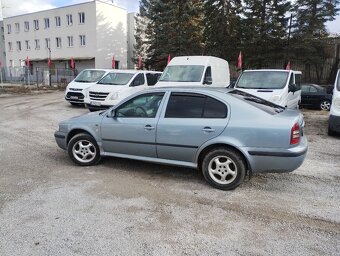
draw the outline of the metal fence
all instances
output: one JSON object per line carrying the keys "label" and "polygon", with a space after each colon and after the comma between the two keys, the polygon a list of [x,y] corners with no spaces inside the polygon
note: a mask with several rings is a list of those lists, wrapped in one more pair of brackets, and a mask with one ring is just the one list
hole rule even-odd
{"label": "metal fence", "polygon": [[31,68],[24,66],[22,67],[5,67],[1,68],[2,79],[4,83],[19,84],[26,85],[47,86],[65,86],[71,81],[72,81],[79,71],[74,69],[54,68],[48,69],[50,68],[45,68],[41,67]]}

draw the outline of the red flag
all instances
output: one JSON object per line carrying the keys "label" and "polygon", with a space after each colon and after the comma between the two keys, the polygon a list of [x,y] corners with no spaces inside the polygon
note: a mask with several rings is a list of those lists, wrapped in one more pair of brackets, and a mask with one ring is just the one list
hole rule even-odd
{"label": "red flag", "polygon": [[48,58],[48,64],[47,62],[49,69],[51,67],[52,63],[50,58]]}
{"label": "red flag", "polygon": [[115,59],[113,54],[112,59],[112,69],[115,69]]}
{"label": "red flag", "polygon": [[241,50],[238,57],[237,68],[238,69],[242,69],[242,55]]}
{"label": "red flag", "polygon": [[168,63],[171,61],[171,57],[169,53],[168,56],[167,64]]}
{"label": "red flag", "polygon": [[141,69],[142,67],[142,59],[140,55],[138,55],[138,69]]}
{"label": "red flag", "polygon": [[291,64],[289,60],[288,62],[285,69],[287,70],[291,70]]}
{"label": "red flag", "polygon": [[28,55],[25,61],[25,65],[29,67],[30,65],[30,61]]}
{"label": "red flag", "polygon": [[70,62],[70,66],[73,70],[75,67],[75,63],[73,57],[72,56]]}

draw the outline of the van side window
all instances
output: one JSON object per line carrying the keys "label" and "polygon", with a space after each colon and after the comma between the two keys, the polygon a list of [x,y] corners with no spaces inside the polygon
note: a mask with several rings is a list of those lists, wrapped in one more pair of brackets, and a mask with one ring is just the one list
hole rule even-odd
{"label": "van side window", "polygon": [[138,74],[134,79],[132,82],[130,86],[136,86],[143,85],[145,82],[144,74]]}
{"label": "van side window", "polygon": [[301,90],[301,74],[295,74],[295,82],[297,90]]}
{"label": "van side window", "polygon": [[159,73],[154,73],[156,74],[151,73],[147,73],[146,76],[148,86],[152,86],[156,84],[159,79],[159,78],[161,74]]}
{"label": "van side window", "polygon": [[291,74],[289,82],[289,85],[293,85],[294,83],[294,74]]}
{"label": "van side window", "polygon": [[211,68],[210,66],[208,67],[207,67],[204,78],[203,83],[206,84],[210,84],[212,83],[212,79]]}

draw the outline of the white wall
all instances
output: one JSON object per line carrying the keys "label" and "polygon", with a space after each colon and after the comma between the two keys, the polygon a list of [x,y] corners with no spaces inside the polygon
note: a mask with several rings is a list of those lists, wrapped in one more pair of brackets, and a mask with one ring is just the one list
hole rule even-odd
{"label": "white wall", "polygon": [[127,61],[128,69],[134,69],[136,65],[135,64],[133,60],[135,58],[137,58],[137,56],[135,56],[135,50],[134,50],[136,42],[135,38],[136,26],[136,13],[133,12],[128,14],[128,18],[127,23],[128,27],[127,52]]}
{"label": "white wall", "polygon": [[107,3],[96,1],[96,39],[95,68],[111,68],[112,60],[112,56],[114,55],[116,61],[119,61],[119,68],[126,69],[127,67],[127,11],[124,9]]}
{"label": "white wall", "polygon": [[0,60],[2,64],[2,66],[3,68],[6,64],[5,47],[5,40],[3,39],[4,37],[4,33],[2,32],[2,28],[4,28],[3,25],[3,21],[0,21]]}

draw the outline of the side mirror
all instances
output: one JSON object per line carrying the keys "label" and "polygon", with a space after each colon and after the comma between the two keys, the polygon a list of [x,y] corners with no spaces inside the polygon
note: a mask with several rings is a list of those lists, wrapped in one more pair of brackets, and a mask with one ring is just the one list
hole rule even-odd
{"label": "side mirror", "polygon": [[107,117],[112,118],[114,118],[116,116],[116,112],[115,109],[110,109],[107,114]]}
{"label": "side mirror", "polygon": [[295,84],[290,84],[288,88],[289,93],[290,92],[293,92],[293,94],[296,90],[297,89]]}
{"label": "side mirror", "polygon": [[211,76],[207,76],[204,81],[203,84],[211,85],[212,83],[212,77]]}

